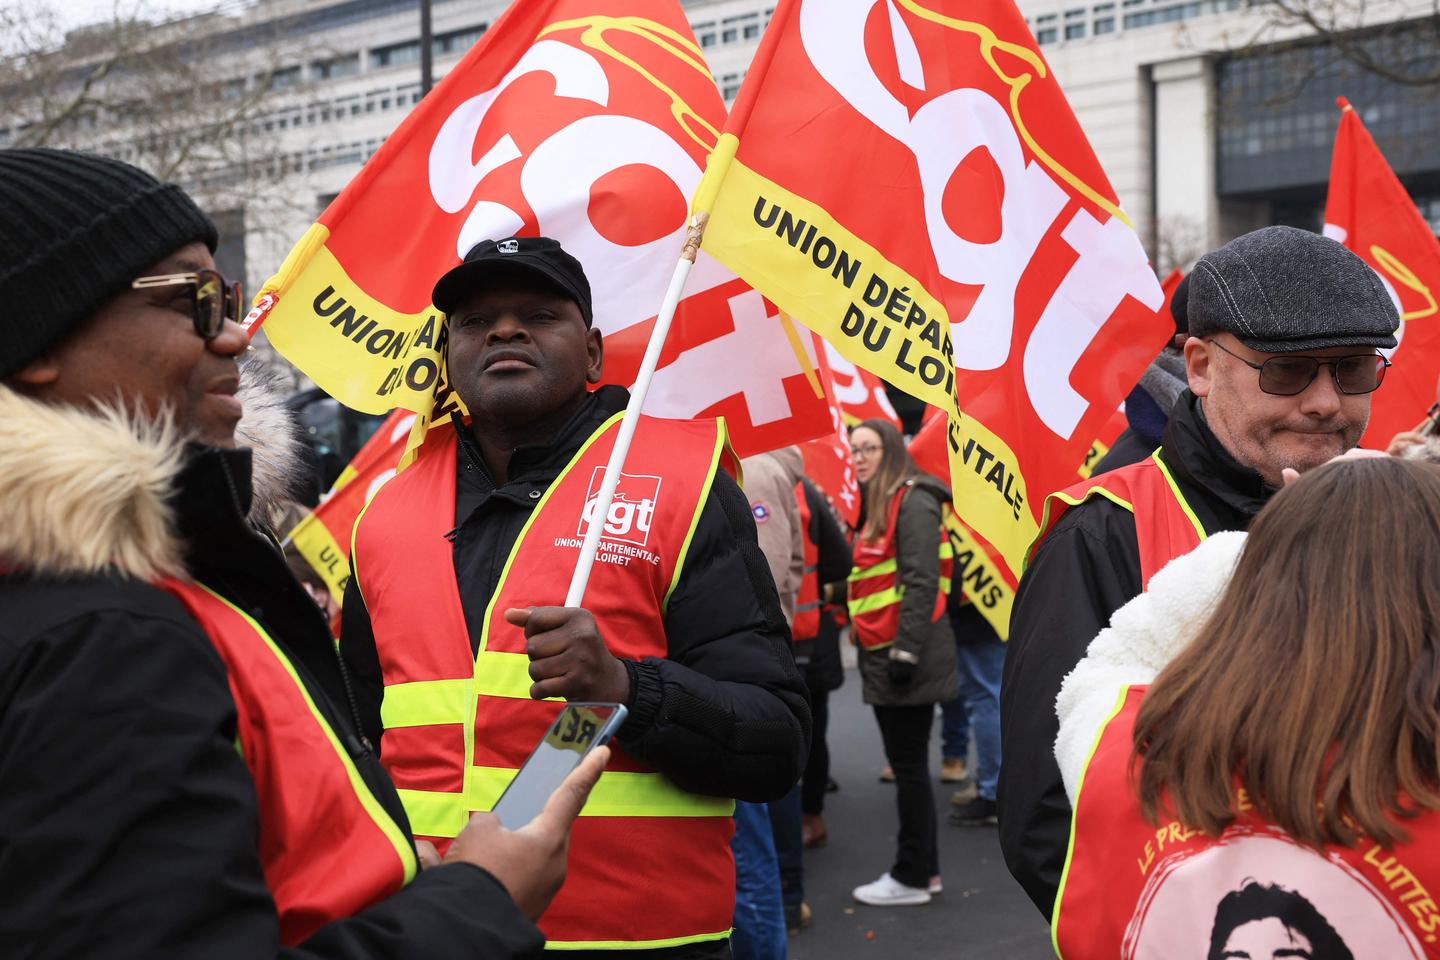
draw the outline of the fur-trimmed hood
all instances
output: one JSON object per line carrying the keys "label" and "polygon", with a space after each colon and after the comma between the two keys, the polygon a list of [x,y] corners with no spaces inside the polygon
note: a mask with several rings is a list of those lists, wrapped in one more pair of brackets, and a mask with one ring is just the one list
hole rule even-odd
{"label": "fur-trimmed hood", "polygon": [[1231,577],[1247,537],[1241,531],[1214,534],[1194,550],[1171,561],[1153,577],[1147,590],[1116,611],[1107,627],[1091,642],[1086,655],[1064,681],[1054,706],[1060,722],[1054,750],[1069,800],[1073,806],[1080,777],[1098,736],[1124,687],[1151,683],[1162,669],[1193,641]]}
{"label": "fur-trimmed hood", "polygon": [[[89,409],[41,403],[0,384],[0,568],[16,568],[47,576],[87,576],[113,571],[148,580],[160,575],[184,576],[184,550],[171,500],[186,457],[185,437],[168,422],[150,423],[115,405]],[[251,358],[241,365],[241,398],[245,412],[237,431],[237,443],[252,450],[251,521],[263,523],[276,503],[288,498],[303,470],[299,433],[262,362]]]}

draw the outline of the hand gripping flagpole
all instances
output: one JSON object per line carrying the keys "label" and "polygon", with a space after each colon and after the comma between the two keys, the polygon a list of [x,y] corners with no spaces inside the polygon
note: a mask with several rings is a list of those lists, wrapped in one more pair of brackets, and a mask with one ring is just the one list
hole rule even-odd
{"label": "hand gripping flagpole", "polygon": [[709,215],[702,212],[694,215],[688,228],[684,244],[641,363],[619,431],[605,469],[604,478],[598,494],[564,604],[568,607],[578,607],[583,598],[598,550],[602,532],[612,504],[618,483],[658,361],[690,271],[694,264]]}

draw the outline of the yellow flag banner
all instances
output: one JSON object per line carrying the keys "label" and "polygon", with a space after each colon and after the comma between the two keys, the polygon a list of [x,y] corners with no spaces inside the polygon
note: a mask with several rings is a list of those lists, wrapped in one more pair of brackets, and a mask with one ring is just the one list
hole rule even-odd
{"label": "yellow flag banner", "polygon": [[947,510],[944,519],[945,529],[954,553],[953,589],[960,589],[968,600],[976,606],[1002,641],[1008,641],[1009,625],[1014,601],[1015,589],[1007,579],[995,560],[952,510]]}
{"label": "yellow flag banner", "polygon": [[955,505],[974,539],[992,547],[1013,581],[1037,529],[1043,496],[1072,483],[1093,441],[1168,336],[1169,320],[1156,317],[1163,297],[1142,248],[1022,18],[1010,0],[780,0],[692,205],[709,218],[702,247],[798,320],[823,335],[846,359],[949,414],[944,438]]}

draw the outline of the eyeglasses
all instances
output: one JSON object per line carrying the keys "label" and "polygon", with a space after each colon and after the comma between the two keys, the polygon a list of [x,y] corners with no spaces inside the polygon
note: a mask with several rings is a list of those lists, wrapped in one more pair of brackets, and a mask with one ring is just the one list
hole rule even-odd
{"label": "eyeglasses", "polygon": [[882,446],[873,444],[864,446],[851,446],[852,457],[862,459],[867,459],[878,454],[883,450]]}
{"label": "eyeglasses", "polygon": [[191,314],[195,331],[202,339],[208,342],[220,334],[226,320],[240,323],[244,313],[242,286],[239,282],[231,283],[215,270],[200,270],[196,272],[145,277],[134,280],[131,285],[134,290],[170,286],[188,285],[191,298]]}
{"label": "eyeglasses", "polygon": [[1391,362],[1380,354],[1369,353],[1330,358],[1321,358],[1310,356],[1274,356],[1261,363],[1255,363],[1226,348],[1216,340],[1207,341],[1259,372],[1259,386],[1264,393],[1280,396],[1294,396],[1303,392],[1314,382],[1322,366],[1330,367],[1337,390],[1345,395],[1365,395],[1378,389]]}

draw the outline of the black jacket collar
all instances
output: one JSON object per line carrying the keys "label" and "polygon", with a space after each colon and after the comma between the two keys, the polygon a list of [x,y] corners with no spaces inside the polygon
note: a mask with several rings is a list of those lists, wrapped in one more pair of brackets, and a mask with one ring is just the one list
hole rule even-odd
{"label": "black jacket collar", "polygon": [[1208,531],[1243,528],[1276,491],[1255,471],[1238,463],[1213,433],[1206,422],[1199,399],[1187,389],[1178,398],[1162,439],[1163,457],[1172,474],[1181,485]]}
{"label": "black jacket collar", "polygon": [[[512,483],[521,480],[553,477],[568,464],[580,447],[606,420],[626,407],[630,396],[625,388],[614,385],[604,385],[589,394],[549,444],[523,444],[513,451],[509,469],[509,478]],[[461,464],[470,463],[492,489],[495,485],[486,467],[478,445],[470,431],[455,421],[459,439]]]}

